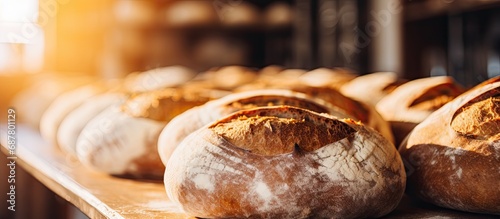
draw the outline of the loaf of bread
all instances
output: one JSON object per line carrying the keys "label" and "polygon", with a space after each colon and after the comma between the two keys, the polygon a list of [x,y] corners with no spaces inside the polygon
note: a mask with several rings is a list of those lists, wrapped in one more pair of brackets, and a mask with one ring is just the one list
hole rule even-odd
{"label": "loaf of bread", "polygon": [[177,87],[194,77],[195,73],[186,67],[178,66],[161,67],[143,72],[137,72],[129,74],[125,79],[106,80],[100,81],[66,92],[58,97],[45,112],[41,120],[40,131],[45,140],[57,145],[64,151],[71,155],[76,156],[75,148],[77,139],[83,128],[89,121],[109,106],[123,102],[126,97],[133,93],[151,91],[169,87]]}
{"label": "loaf of bread", "polygon": [[121,92],[108,92],[91,97],[83,102],[83,103],[68,114],[62,121],[57,132],[57,142],[60,149],[68,155],[75,157],[77,156],[76,149],[76,143],[79,136],[86,124],[108,107],[121,104],[127,99],[128,94]]}
{"label": "loaf of bread", "polygon": [[354,79],[357,75],[351,71],[343,68],[336,68],[332,69],[326,68],[318,68],[307,72],[299,77],[299,81],[303,84],[308,86],[317,87],[327,87],[334,88],[338,90],[345,84]]}
{"label": "loaf of bread", "polygon": [[297,86],[293,86],[291,89],[295,91],[302,92],[317,98],[322,99],[329,103],[342,109],[354,120],[358,120],[379,132],[391,142],[394,142],[394,138],[391,129],[390,124],[385,120],[382,117],[373,106],[366,104],[360,102],[347,97],[343,95],[339,92],[333,88],[323,87]]}
{"label": "loaf of bread", "polygon": [[352,80],[348,82],[340,88],[340,92],[344,95],[367,104],[374,106],[383,98],[388,94],[392,92],[396,87],[404,83],[405,81],[399,78],[397,74],[393,72],[377,72],[373,73],[364,75],[357,77]]}
{"label": "loaf of bread", "polygon": [[327,113],[342,118],[350,117],[341,109],[331,105],[319,99],[314,98],[301,93],[284,90],[257,90],[231,94],[219,99],[208,102],[201,106],[190,109],[173,119],[163,130],[158,140],[158,150],[163,163],[167,163],[171,155],[180,142],[187,136],[198,129],[208,124],[235,112],[246,109],[262,106],[276,106],[283,105],[299,107],[322,113]]}
{"label": "loaf of bread", "polygon": [[404,193],[405,185],[405,174],[402,161],[395,147],[378,133],[350,120],[340,120],[326,114],[319,114],[308,110],[286,106],[262,107],[240,111],[204,127],[189,135],[175,151],[167,165],[165,173],[165,187],[170,200],[180,205],[187,214],[203,218],[370,218],[380,217],[390,212],[396,207]]}
{"label": "loaf of bread", "polygon": [[450,102],[433,113],[424,121],[417,126],[399,148],[400,153],[405,160],[408,171],[408,190],[410,194],[415,195],[426,201],[442,207],[465,211],[500,215],[500,82],[481,85],[472,89]]}
{"label": "loaf of bread", "polygon": [[56,98],[45,111],[42,116],[40,122],[40,133],[43,138],[47,141],[52,144],[57,145],[57,134],[60,125],[64,119],[69,113],[75,109],[82,103],[89,98],[104,92],[114,86],[116,81],[101,81],[82,86],[69,91],[65,92]]}
{"label": "loaf of bread", "polygon": [[209,78],[206,79],[211,82],[215,87],[213,88],[227,90],[232,90],[238,87],[251,82],[257,78],[257,72],[253,69],[241,66],[226,66],[220,68],[211,70],[211,72],[206,73],[209,74]]}
{"label": "loaf of bread", "polygon": [[85,165],[96,170],[113,175],[134,178],[161,179],[164,172],[164,166],[160,160],[157,150],[157,142],[159,134],[165,125],[174,117],[188,109],[206,102],[208,98],[199,93],[194,93],[178,88],[165,88],[165,89],[132,95],[124,104],[108,108],[94,118],[86,125],[77,139],[76,150],[78,159]]}
{"label": "loaf of bread", "polygon": [[163,22],[167,25],[175,27],[186,27],[193,26],[212,25],[217,23],[219,19],[217,12],[214,7],[212,3],[207,1],[175,1],[164,9],[162,17],[164,20]]}
{"label": "loaf of bread", "polygon": [[376,107],[377,111],[381,114],[384,119],[390,122],[396,140],[396,144],[400,144],[410,131],[419,123],[429,116],[430,114],[462,93],[465,90],[450,77],[444,76],[436,77],[422,78],[407,82],[397,88],[377,103]]}

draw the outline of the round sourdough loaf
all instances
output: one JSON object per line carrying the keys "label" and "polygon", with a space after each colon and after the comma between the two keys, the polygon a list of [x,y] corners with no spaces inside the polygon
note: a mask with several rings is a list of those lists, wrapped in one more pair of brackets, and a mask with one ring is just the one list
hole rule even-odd
{"label": "round sourdough loaf", "polygon": [[332,116],[289,106],[261,107],[240,111],[202,128],[188,136],[175,151],[167,165],[165,173],[165,187],[169,198],[180,206],[189,215],[205,218],[356,218],[379,217],[389,213],[397,206],[404,192],[406,179],[402,161],[397,151],[389,141],[376,132],[349,119],[339,120]]}
{"label": "round sourdough loaf", "polygon": [[180,142],[187,136],[198,129],[206,125],[230,114],[241,110],[253,108],[261,106],[270,106],[285,105],[299,107],[322,113],[328,113],[341,118],[348,118],[349,116],[341,109],[333,106],[319,99],[316,99],[301,93],[284,90],[257,90],[231,94],[219,99],[208,102],[201,106],[190,109],[173,119],[163,130],[158,140],[158,150],[163,163],[166,164],[172,153]]}
{"label": "round sourdough loaf", "polygon": [[147,92],[133,95],[122,104],[109,107],[86,124],[77,140],[76,147],[77,156],[82,163],[91,168],[109,174],[133,178],[161,179],[164,172],[164,166],[158,155],[157,146],[158,135],[164,127],[172,118],[190,108],[204,103],[209,99],[198,93],[194,93],[178,88],[168,88],[160,90]]}
{"label": "round sourdough loaf", "polygon": [[408,170],[408,191],[428,202],[444,207],[465,211],[480,213],[487,213],[500,215],[500,82],[483,84],[470,90],[436,111],[414,129],[405,142],[400,146],[399,150],[406,163]]}

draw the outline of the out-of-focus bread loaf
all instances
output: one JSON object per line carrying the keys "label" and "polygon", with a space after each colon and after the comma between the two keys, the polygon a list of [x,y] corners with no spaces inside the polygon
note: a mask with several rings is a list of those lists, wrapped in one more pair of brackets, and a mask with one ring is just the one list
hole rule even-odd
{"label": "out-of-focus bread loaf", "polygon": [[350,120],[339,120],[326,114],[319,114],[308,110],[285,106],[278,107],[261,107],[238,112],[202,128],[187,137],[176,150],[167,165],[165,173],[165,188],[170,199],[182,207],[184,211],[190,215],[205,218],[355,218],[380,217],[392,211],[400,201],[405,189],[405,173],[401,159],[394,146],[378,133]]}
{"label": "out-of-focus bread loaf", "polygon": [[85,101],[79,106],[68,114],[63,120],[60,125],[57,132],[57,142],[59,146],[63,151],[72,156],[75,157],[77,156],[76,151],[76,143],[79,136],[86,124],[90,121],[96,116],[107,108],[113,105],[121,104],[126,98],[128,94],[121,92],[111,92],[94,96]]}
{"label": "out-of-focus bread loaf", "polygon": [[211,1],[175,1],[174,3],[168,6],[164,11],[164,24],[175,27],[186,27],[193,26],[212,25],[217,23],[219,18],[215,9]]}
{"label": "out-of-focus bread loaf", "polygon": [[96,95],[104,92],[109,89],[116,84],[117,81],[100,81],[95,83],[90,84],[73,89],[62,94],[55,99],[45,111],[42,116],[40,122],[40,133],[43,138],[50,143],[57,145],[57,134],[59,127],[66,116],[72,111],[82,104],[86,100]]}
{"label": "out-of-focus bread loaf", "polygon": [[395,88],[404,82],[404,80],[399,79],[398,75],[393,72],[377,72],[369,74],[360,76],[348,82],[340,88],[340,92],[344,95],[363,102],[374,106],[383,98],[388,94],[392,92]]}
{"label": "out-of-focus bread loaf", "polygon": [[203,105],[186,111],[175,118],[165,127],[160,135],[158,142],[158,150],[162,161],[166,164],[172,153],[180,142],[187,136],[201,127],[235,112],[246,109],[262,106],[278,106],[283,105],[299,107],[322,113],[327,113],[342,118],[350,117],[341,109],[331,105],[324,101],[306,95],[301,93],[284,90],[256,90],[232,94],[219,99],[208,102]]}
{"label": "out-of-focus bread loaf", "polygon": [[199,93],[191,93],[185,90],[176,88],[165,89],[132,95],[123,105],[112,106],[99,114],[86,125],[77,139],[76,148],[77,155],[80,161],[87,166],[101,172],[125,177],[138,178],[160,179],[163,175],[164,167],[158,155],[157,146],[158,136],[165,125],[174,117],[188,109],[206,102],[208,98]]}
{"label": "out-of-focus bread loaf", "polygon": [[444,76],[439,77],[433,77],[417,79],[406,83],[400,86],[377,103],[376,107],[377,111],[381,114],[384,119],[390,122],[397,144],[401,143],[402,141],[415,126],[429,116],[433,112],[453,99],[465,90],[450,77]]}
{"label": "out-of-focus bread loaf", "polygon": [[63,93],[76,88],[92,82],[95,78],[84,76],[72,76],[48,75],[44,75],[36,79],[39,81],[37,81],[29,87],[17,94],[12,101],[12,105],[20,116],[18,121],[28,125],[35,129],[39,129],[42,115],[56,98]]}

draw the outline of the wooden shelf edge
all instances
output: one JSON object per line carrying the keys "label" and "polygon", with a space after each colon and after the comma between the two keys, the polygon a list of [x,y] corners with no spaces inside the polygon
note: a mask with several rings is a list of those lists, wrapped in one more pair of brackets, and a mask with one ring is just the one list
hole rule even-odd
{"label": "wooden shelf edge", "polygon": [[[106,205],[101,202],[94,196],[77,183],[64,177],[57,177],[59,170],[53,167],[42,160],[38,159],[37,155],[24,148],[17,145],[16,150],[16,162],[30,174],[48,188],[58,195],[77,207],[85,214],[91,218],[111,218],[122,219],[123,217]],[[7,135],[4,129],[0,129],[0,144],[1,150],[7,157],[9,153],[9,150],[6,145],[5,136]],[[80,191],[78,194],[73,191]]]}

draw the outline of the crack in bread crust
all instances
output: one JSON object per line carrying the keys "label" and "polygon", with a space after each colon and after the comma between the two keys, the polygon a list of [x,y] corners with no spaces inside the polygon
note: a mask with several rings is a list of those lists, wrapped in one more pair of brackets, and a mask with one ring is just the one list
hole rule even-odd
{"label": "crack in bread crust", "polygon": [[[291,112],[276,112],[275,108],[267,112],[262,108],[256,108],[252,111],[244,111],[235,114],[224,120],[217,123],[210,128],[236,146],[254,153],[268,156],[293,152],[296,145],[303,151],[312,151],[329,144],[350,136],[355,130],[344,123],[336,120],[325,121],[316,119],[314,116],[302,115],[297,118],[296,113],[296,108],[286,108],[286,110]],[[256,116],[252,116],[252,112],[258,110],[260,115]],[[273,139],[273,141],[269,141],[266,139]],[[309,138],[303,138],[304,135]],[[266,135],[266,138],[261,137]]]}

